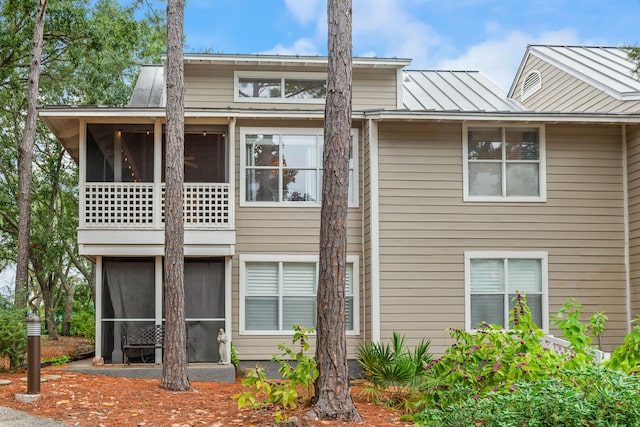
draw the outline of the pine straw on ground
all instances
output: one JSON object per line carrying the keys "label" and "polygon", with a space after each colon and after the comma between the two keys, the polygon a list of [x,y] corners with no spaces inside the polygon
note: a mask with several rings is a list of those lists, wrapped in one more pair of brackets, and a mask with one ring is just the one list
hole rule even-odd
{"label": "pine straw on ground", "polygon": [[[196,426],[260,426],[273,424],[273,415],[268,411],[256,411],[246,408],[239,410],[232,396],[245,390],[239,380],[234,383],[192,382],[192,391],[179,393],[160,389],[160,380],[136,379],[78,374],[61,370],[57,367],[52,366],[41,369],[43,379],[52,374],[60,375],[61,379],[53,379],[41,384],[41,399],[31,404],[16,401],[15,394],[26,393],[26,382],[19,380],[27,376],[25,372],[13,373],[0,373],[0,378],[13,381],[10,385],[0,387],[0,405],[37,415],[60,420],[73,426],[167,426],[171,427]],[[400,421],[400,416],[392,410],[369,403],[358,394],[358,387],[353,388],[354,401],[364,421],[356,425],[369,426],[408,426],[412,424]],[[58,342],[42,342],[42,360],[73,354],[81,347],[77,340],[63,338]],[[317,421],[300,425],[313,426],[348,426],[357,424],[334,421]],[[309,408],[299,408],[286,415],[301,417]]]}

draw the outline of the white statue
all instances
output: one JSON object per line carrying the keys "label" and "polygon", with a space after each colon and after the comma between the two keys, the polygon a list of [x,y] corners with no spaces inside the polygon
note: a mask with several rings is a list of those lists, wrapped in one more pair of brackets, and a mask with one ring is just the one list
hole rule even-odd
{"label": "white statue", "polygon": [[219,344],[219,363],[223,364],[228,363],[227,348],[228,338],[223,328],[220,328],[218,333],[217,340]]}

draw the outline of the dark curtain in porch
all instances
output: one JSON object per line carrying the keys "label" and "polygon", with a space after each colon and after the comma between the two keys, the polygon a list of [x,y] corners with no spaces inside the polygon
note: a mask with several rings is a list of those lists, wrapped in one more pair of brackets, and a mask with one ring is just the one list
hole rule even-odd
{"label": "dark curtain in porch", "polygon": [[217,337],[219,327],[224,329],[224,321],[209,321],[203,319],[215,318],[224,319],[225,315],[224,273],[225,265],[223,260],[199,259],[185,259],[185,312],[187,323],[189,362],[215,362],[219,360]]}

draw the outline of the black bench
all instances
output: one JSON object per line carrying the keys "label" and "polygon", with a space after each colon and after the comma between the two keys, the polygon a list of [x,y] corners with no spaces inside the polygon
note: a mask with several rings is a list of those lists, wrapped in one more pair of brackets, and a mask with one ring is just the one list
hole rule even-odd
{"label": "black bench", "polygon": [[164,325],[148,325],[150,326],[138,327],[125,326],[122,349],[123,348],[125,364],[129,365],[129,353],[133,350],[140,350],[141,359],[144,364],[146,362],[144,352],[145,349],[154,349],[163,348],[164,344]]}

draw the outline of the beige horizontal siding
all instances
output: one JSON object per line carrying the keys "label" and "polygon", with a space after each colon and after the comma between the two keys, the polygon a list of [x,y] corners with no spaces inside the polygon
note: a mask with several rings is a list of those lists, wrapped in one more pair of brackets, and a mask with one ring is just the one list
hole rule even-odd
{"label": "beige horizontal siding", "polygon": [[629,199],[628,203],[629,217],[629,256],[631,311],[632,317],[640,315],[640,126],[629,126],[627,129],[627,151],[628,173],[628,195]]}
{"label": "beige horizontal siding", "polygon": [[625,330],[625,288],[621,134],[619,126],[589,126],[547,125],[546,130],[547,152],[547,203],[463,203],[462,198],[462,124],[398,124],[382,122],[380,126],[380,218],[381,336],[388,339],[394,331],[405,333],[412,344],[424,337],[432,339],[432,350],[440,353],[450,342],[446,328],[464,326],[464,254],[465,250],[510,251],[548,251],[550,312],[554,314],[569,297],[576,297],[585,307],[585,315],[604,309],[611,318],[602,339],[607,346],[621,343]]}
{"label": "beige horizontal siding", "polygon": [[[235,167],[235,191],[236,255],[233,259],[232,281],[233,341],[242,360],[269,360],[274,353],[278,353],[277,345],[282,342],[290,343],[291,337],[276,335],[239,335],[239,256],[243,254],[261,254],[290,255],[294,254],[317,255],[319,250],[320,207],[271,207],[247,206],[242,208],[239,204],[240,190],[239,186],[241,169],[240,164],[240,130],[243,126],[260,127],[322,127],[322,121],[310,121],[285,123],[279,121],[238,121],[236,126]],[[360,304],[362,315],[363,299],[368,295],[361,289],[364,285],[362,247],[362,209],[360,204],[358,208],[349,208],[347,246],[348,255],[356,255],[360,257]],[[355,357],[355,347],[362,342],[362,337],[349,335],[347,339],[348,351],[351,357]],[[362,318],[360,319],[360,328],[363,332]],[[361,161],[361,155],[357,158]]]}
{"label": "beige horizontal siding", "polygon": [[[529,55],[526,60],[523,69],[514,88],[514,98],[530,108],[539,111],[588,112],[636,112],[640,110],[640,101],[635,100],[627,101],[621,100],[586,82],[573,76],[535,56]],[[542,87],[537,92],[522,101],[521,92],[522,82],[529,72],[534,70],[540,71],[542,80]]]}
{"label": "beige horizontal siding", "polygon": [[[185,107],[190,108],[243,108],[266,109],[287,109],[324,110],[324,103],[268,103],[234,102],[234,71],[260,71],[257,67],[237,67],[218,65],[186,64],[185,69]],[[389,109],[397,109],[397,99],[396,70],[391,68],[364,69],[356,67],[353,71],[352,100],[352,106],[354,110],[376,109],[380,108]],[[299,72],[301,70],[288,67],[273,67],[261,71]],[[313,72],[326,72],[326,67],[312,67],[304,71]]]}

